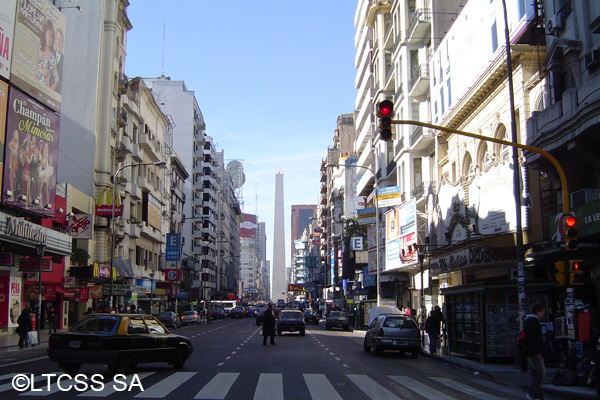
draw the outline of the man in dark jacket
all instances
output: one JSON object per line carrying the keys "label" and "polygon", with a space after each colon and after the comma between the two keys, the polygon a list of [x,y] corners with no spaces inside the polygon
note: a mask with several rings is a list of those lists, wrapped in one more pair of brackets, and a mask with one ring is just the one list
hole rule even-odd
{"label": "man in dark jacket", "polygon": [[432,311],[426,320],[425,325],[425,330],[429,337],[429,349],[431,355],[436,353],[438,337],[440,336],[441,321],[433,309]]}
{"label": "man in dark jacket", "polygon": [[531,372],[531,384],[527,395],[527,399],[543,399],[544,397],[541,388],[542,381],[545,375],[545,367],[542,353],[543,341],[542,331],[540,321],[545,312],[545,306],[541,303],[536,303],[532,305],[531,314],[527,316],[524,322],[524,329],[527,342],[527,358],[528,366]]}
{"label": "man in dark jacket", "polygon": [[263,318],[263,345],[267,345],[267,337],[270,336],[270,345],[276,345],[274,340],[275,336],[276,322],[275,316],[273,312],[273,305],[274,304],[270,303],[267,309],[264,313]]}
{"label": "man in dark jacket", "polygon": [[32,321],[29,308],[24,308],[21,313],[17,321],[18,326],[16,331],[19,335],[19,339],[18,346],[21,348],[28,346],[27,339],[28,332],[32,331]]}

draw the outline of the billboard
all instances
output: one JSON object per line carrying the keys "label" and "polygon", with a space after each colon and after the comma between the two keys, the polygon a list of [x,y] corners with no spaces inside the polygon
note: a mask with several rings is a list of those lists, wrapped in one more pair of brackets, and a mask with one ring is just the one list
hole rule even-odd
{"label": "billboard", "polygon": [[[3,172],[5,155],[4,145],[5,145],[6,132],[5,129],[6,125],[9,91],[9,87],[7,83],[0,81],[0,177],[3,176]],[[3,189],[0,182],[0,192],[3,192]]]}
{"label": "billboard", "polygon": [[257,223],[257,219],[256,215],[248,214],[242,213],[243,221],[240,225],[240,237],[249,238],[256,238]]}
{"label": "billboard", "polygon": [[147,217],[148,224],[156,229],[160,230],[161,226],[162,216],[162,209],[160,201],[156,197],[149,193],[148,196],[148,213]]}
{"label": "billboard", "polygon": [[3,0],[3,6],[0,10],[0,75],[8,80],[10,75],[10,63],[12,52],[11,54],[14,33],[15,13],[17,0]]}
{"label": "billboard", "polygon": [[62,68],[64,60],[63,52],[65,37],[66,17],[48,0],[18,0],[13,43],[10,82],[54,111],[60,112],[62,77]]}
{"label": "billboard", "polygon": [[3,170],[3,194],[8,190],[12,191],[10,196],[3,196],[3,202],[9,205],[42,213],[51,212],[55,209],[56,179],[59,131],[59,116],[51,110],[43,106],[12,86],[9,92],[9,103],[7,119],[7,139],[5,145],[5,150],[7,162]]}

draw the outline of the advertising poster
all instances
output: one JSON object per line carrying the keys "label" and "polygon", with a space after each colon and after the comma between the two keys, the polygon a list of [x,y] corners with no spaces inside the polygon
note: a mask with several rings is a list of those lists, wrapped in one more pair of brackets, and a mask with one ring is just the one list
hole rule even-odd
{"label": "advertising poster", "polygon": [[148,193],[148,224],[157,229],[160,229],[162,220],[161,215],[161,205],[159,200],[155,197]]}
{"label": "advertising poster", "polygon": [[10,276],[10,283],[8,303],[9,303],[9,316],[8,327],[17,327],[17,320],[21,312],[22,308],[21,299],[22,281],[20,277],[14,276]]}
{"label": "advertising poster", "polygon": [[44,213],[53,212],[55,208],[56,182],[59,129],[59,116],[52,111],[33,100],[25,94],[11,87],[9,94],[9,103],[7,119],[7,136],[5,148],[5,157],[6,161],[3,171],[3,189],[12,191],[12,196],[3,198],[3,202],[12,206]]}
{"label": "advertising poster", "polygon": [[60,112],[62,77],[64,59],[63,51],[65,40],[66,17],[53,5],[51,0],[19,0],[17,8],[12,52],[11,75],[11,83],[53,110]]}
{"label": "advertising poster", "polygon": [[2,0],[3,7],[0,10],[0,75],[8,80],[10,75],[10,61],[11,59],[15,18],[15,13],[17,0]]}
{"label": "advertising poster", "polygon": [[93,229],[93,216],[90,214],[76,214],[68,217],[68,232],[71,237],[78,239],[92,239]]}
{"label": "advertising poster", "polygon": [[251,238],[256,238],[257,220],[256,215],[248,214],[244,213],[243,215],[242,213],[243,221],[240,226],[240,237]]}
{"label": "advertising poster", "polygon": [[[6,125],[6,121],[8,102],[9,87],[7,83],[0,81],[0,177],[3,176],[3,172],[5,155],[5,146],[6,131],[5,129]],[[3,192],[3,189],[0,182],[0,192]]]}

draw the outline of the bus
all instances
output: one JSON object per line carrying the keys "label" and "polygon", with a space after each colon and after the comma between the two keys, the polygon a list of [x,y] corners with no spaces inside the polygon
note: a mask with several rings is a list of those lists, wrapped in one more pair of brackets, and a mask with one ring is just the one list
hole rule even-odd
{"label": "bus", "polygon": [[222,308],[225,312],[228,315],[233,308],[239,305],[239,303],[235,300],[214,300],[210,301],[211,304],[213,309],[218,308]]}

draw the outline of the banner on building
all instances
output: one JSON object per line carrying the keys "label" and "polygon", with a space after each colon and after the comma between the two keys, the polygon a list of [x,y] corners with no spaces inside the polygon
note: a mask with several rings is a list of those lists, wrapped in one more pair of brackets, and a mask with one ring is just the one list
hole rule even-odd
{"label": "banner on building", "polygon": [[256,238],[257,223],[257,219],[256,215],[242,213],[243,221],[240,225],[240,237],[247,238]]}
{"label": "banner on building", "polygon": [[52,0],[18,0],[13,43],[10,82],[34,98],[37,99],[55,111],[60,112],[63,75],[64,48],[66,27],[66,18],[53,4]]}
{"label": "banner on building", "polygon": [[165,261],[180,261],[181,257],[181,233],[167,233],[166,240],[166,246]]}

